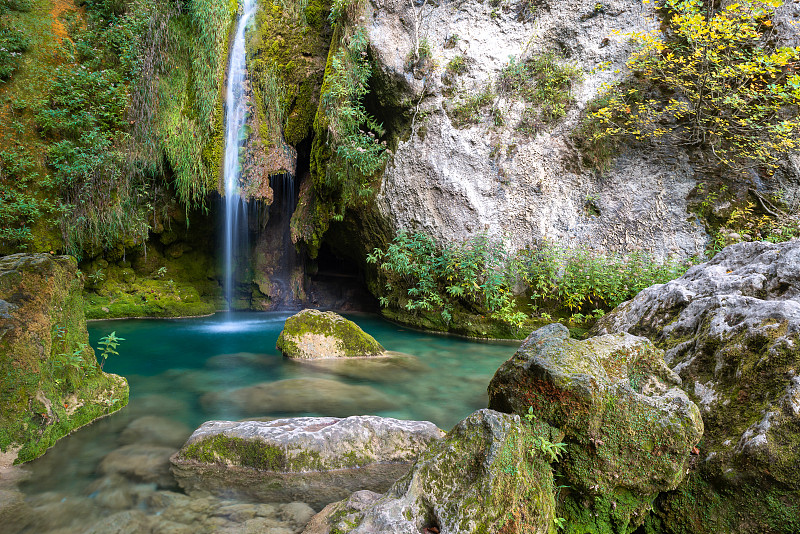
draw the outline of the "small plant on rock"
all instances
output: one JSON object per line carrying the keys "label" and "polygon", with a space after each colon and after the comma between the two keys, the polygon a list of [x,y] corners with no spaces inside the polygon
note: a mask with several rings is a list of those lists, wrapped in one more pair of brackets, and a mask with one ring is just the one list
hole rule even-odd
{"label": "small plant on rock", "polygon": [[100,351],[100,356],[102,360],[100,364],[100,370],[102,370],[107,358],[112,355],[119,355],[116,349],[124,338],[117,337],[115,331],[105,336],[99,341]]}

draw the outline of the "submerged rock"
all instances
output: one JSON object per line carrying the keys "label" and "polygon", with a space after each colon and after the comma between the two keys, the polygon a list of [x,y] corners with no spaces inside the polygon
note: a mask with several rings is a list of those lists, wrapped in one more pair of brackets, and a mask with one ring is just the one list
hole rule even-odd
{"label": "submerged rock", "polygon": [[83,309],[82,284],[75,258],[45,254],[14,254],[0,258],[0,378],[0,467],[31,460],[41,455],[60,438],[98,418],[120,409],[128,401],[128,385],[123,377],[101,372],[89,342]]}
{"label": "submerged rock", "polygon": [[191,430],[185,425],[174,419],[152,415],[147,415],[131,421],[120,435],[119,440],[120,444],[145,444],[160,445],[170,447],[180,447],[187,437],[191,434]]}
{"label": "submerged rock", "polygon": [[307,369],[352,379],[391,383],[410,379],[427,369],[427,366],[414,356],[398,352],[386,351],[383,358],[338,358],[303,360],[301,364]]}
{"label": "submerged rock", "polygon": [[288,318],[277,342],[277,348],[286,356],[293,359],[317,359],[379,356],[385,352],[384,348],[372,337],[354,323],[333,312],[323,312],[311,309],[306,309]]}
{"label": "submerged rock", "polygon": [[682,278],[648,288],[599,321],[595,329],[598,333],[627,332],[648,337],[666,351],[666,361],[682,379],[691,398],[700,405],[706,429],[696,468],[678,491],[659,498],[652,528],[664,532],[800,532],[800,447],[800,258],[800,239],[779,244],[760,242],[741,243],[725,248],[709,262],[692,267]]}
{"label": "submerged rock", "polygon": [[538,433],[516,416],[483,409],[474,413],[461,422],[442,440],[423,452],[411,471],[382,496],[364,491],[355,493],[348,499],[328,506],[310,522],[303,534],[353,533],[364,534],[372,533],[415,534],[438,530],[441,534],[492,533],[496,532],[527,534],[548,533],[552,531],[555,517],[553,475],[548,459],[535,445],[537,437],[557,441],[560,436],[543,426]]}
{"label": "submerged rock", "polygon": [[376,412],[389,409],[395,405],[389,396],[369,386],[348,384],[334,380],[319,378],[298,378],[271,382],[265,382],[252,386],[225,391],[206,394],[201,399],[202,406],[210,411],[216,411],[221,407],[232,408],[245,415],[258,416],[275,413],[311,413],[342,417],[369,412]]}
{"label": "submerged rock", "polygon": [[548,424],[564,433],[566,456],[559,464],[569,486],[562,494],[558,512],[567,519],[566,532],[599,532],[613,524],[613,532],[628,532],[643,521],[647,510],[659,492],[675,489],[685,476],[691,452],[703,434],[703,425],[698,408],[678,386],[681,380],[663,362],[663,352],[646,339],[626,334],[607,335],[580,341],[570,339],[567,327],[553,323],[532,333],[513,357],[500,367],[489,385],[489,407],[505,412],[530,413],[531,420]]}
{"label": "submerged rock", "polygon": [[98,469],[102,474],[109,475],[119,474],[137,482],[155,483],[161,488],[172,488],[176,485],[169,468],[169,458],[176,450],[172,448],[154,445],[140,445],[127,445],[109,453],[101,462]]}
{"label": "submerged rock", "polygon": [[304,501],[318,508],[360,489],[386,491],[392,483],[408,471],[411,463],[421,451],[444,435],[432,422],[408,421],[370,416],[344,418],[312,417],[282,419],[269,422],[247,421],[240,422],[208,421],[195,431],[180,451],[171,458],[173,472],[181,485],[190,495],[235,495],[270,502]]}

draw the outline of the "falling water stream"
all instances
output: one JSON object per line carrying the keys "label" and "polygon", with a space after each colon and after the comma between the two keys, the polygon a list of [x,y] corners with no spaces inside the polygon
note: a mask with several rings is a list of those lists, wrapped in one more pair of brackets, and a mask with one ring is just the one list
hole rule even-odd
{"label": "falling water stream", "polygon": [[246,250],[246,245],[242,248],[242,241],[246,242],[247,228],[247,219],[246,200],[240,195],[240,186],[241,168],[240,153],[245,135],[247,101],[245,89],[246,69],[245,36],[246,27],[256,8],[255,0],[243,0],[243,11],[238,21],[236,33],[231,49],[226,96],[226,127],[224,165],[225,205],[224,266],[224,288],[226,301],[231,309],[233,305],[234,290],[237,278],[236,259],[242,249]]}

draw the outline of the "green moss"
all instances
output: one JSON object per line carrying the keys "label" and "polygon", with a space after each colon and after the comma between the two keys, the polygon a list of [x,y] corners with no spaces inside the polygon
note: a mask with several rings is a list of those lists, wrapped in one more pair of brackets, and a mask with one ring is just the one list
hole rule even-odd
{"label": "green moss", "polygon": [[[61,437],[101,416],[111,413],[126,405],[128,398],[128,388],[124,378],[103,373],[99,370],[93,349],[89,346],[80,291],[81,284],[73,258],[45,255],[27,256],[7,256],[0,263],[0,271],[6,271],[0,279],[0,298],[18,307],[10,312],[13,319],[4,325],[8,329],[0,341],[0,373],[4,377],[0,384],[0,451],[19,448],[17,463],[28,461],[41,455]],[[77,354],[79,359],[69,360]]]}
{"label": "green moss", "polygon": [[[270,3],[263,5],[256,15],[254,30],[248,36],[248,69],[255,98],[262,140],[269,145],[281,142],[275,137],[282,132],[286,143],[295,146],[309,136],[319,99],[319,94],[324,72],[323,59],[327,55],[330,35],[326,14],[330,3],[322,0],[314,0],[302,11],[297,10],[295,4]],[[268,111],[273,103],[269,98],[280,97],[278,118]],[[280,125],[274,123],[282,117]]]}
{"label": "green moss", "polygon": [[277,347],[281,352],[290,357],[306,358],[310,357],[298,344],[303,342],[305,337],[309,335],[322,336],[333,338],[338,349],[343,357],[355,357],[375,355],[384,352],[384,348],[371,336],[365,332],[354,323],[332,312],[320,312],[316,310],[304,310],[286,320],[284,328],[277,341]]}

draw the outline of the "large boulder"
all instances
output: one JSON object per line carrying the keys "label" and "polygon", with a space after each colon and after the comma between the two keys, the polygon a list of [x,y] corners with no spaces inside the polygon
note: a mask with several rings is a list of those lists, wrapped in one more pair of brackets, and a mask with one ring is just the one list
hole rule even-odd
{"label": "large boulder", "polygon": [[380,492],[386,491],[393,482],[405,474],[420,452],[442,437],[443,433],[432,422],[408,421],[370,416],[355,416],[344,419],[325,417],[304,417],[263,422],[257,421],[232,422],[224,421],[208,421],[195,431],[180,451],[171,459],[173,471],[182,487],[191,495],[215,494],[244,496],[268,502],[302,501],[318,508],[345,497],[354,491],[364,489]]}
{"label": "large boulder", "polygon": [[411,471],[382,496],[364,491],[355,493],[348,499],[328,506],[310,522],[303,534],[354,533],[417,534],[421,532],[438,532],[444,534],[491,533],[543,534],[555,531],[555,493],[550,459],[537,446],[537,439],[557,441],[561,434],[543,425],[536,432],[518,416],[483,409],[472,414],[453,428],[444,440],[434,444],[422,454]]}
{"label": "large boulder", "polygon": [[690,398],[700,405],[706,431],[700,449],[701,459],[679,491],[660,497],[653,521],[655,532],[800,532],[800,446],[800,262],[800,239],[778,244],[762,242],[740,243],[726,248],[708,262],[691,268],[683,277],[665,284],[649,287],[602,319],[595,327],[596,333],[627,332],[647,337],[665,350],[666,363],[682,378]]}
{"label": "large boulder", "polygon": [[322,312],[318,310],[306,309],[288,318],[277,342],[277,348],[286,356],[293,359],[312,359],[366,357],[381,355],[386,351],[377,341],[354,323],[333,312]]}
{"label": "large boulder", "polygon": [[498,369],[489,386],[489,407],[504,412],[528,414],[532,420],[548,424],[564,433],[566,455],[559,465],[569,487],[560,493],[559,511],[566,519],[565,532],[597,532],[628,533],[641,524],[649,508],[659,492],[675,489],[685,476],[693,447],[701,440],[703,425],[698,408],[678,386],[681,380],[663,362],[663,352],[646,339],[626,334],[607,335],[583,341],[570,339],[567,328],[559,324],[552,324],[533,332],[525,341],[515,355]]}
{"label": "large boulder", "polygon": [[128,385],[124,378],[101,371],[89,342],[83,309],[82,282],[74,257],[43,254],[15,254],[0,258],[0,378],[0,466],[32,460],[42,454],[60,438],[97,418],[118,410],[128,402]]}

